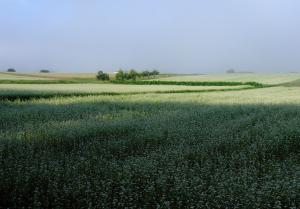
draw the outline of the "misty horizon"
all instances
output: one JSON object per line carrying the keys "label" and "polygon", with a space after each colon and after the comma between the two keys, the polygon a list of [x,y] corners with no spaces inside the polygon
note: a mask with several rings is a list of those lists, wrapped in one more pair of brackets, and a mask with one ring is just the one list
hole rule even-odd
{"label": "misty horizon", "polygon": [[282,1],[278,0],[268,0],[262,1],[256,0],[240,1],[236,0],[224,1],[217,0],[207,1],[186,0],[188,1],[170,0],[163,1],[155,0],[151,1],[141,0],[88,1],[78,0],[47,0],[43,1],[33,0],[5,0],[0,2],[0,25],[2,33],[0,35],[0,71],[13,67],[19,72],[37,72],[41,69],[48,69],[54,72],[95,72],[100,69],[109,72],[116,71],[121,68],[126,70],[132,68],[138,70],[156,69],[165,73],[192,73],[197,74],[222,73],[231,68],[237,71],[267,72],[300,72],[300,42],[299,38],[300,32],[300,2],[295,0]]}

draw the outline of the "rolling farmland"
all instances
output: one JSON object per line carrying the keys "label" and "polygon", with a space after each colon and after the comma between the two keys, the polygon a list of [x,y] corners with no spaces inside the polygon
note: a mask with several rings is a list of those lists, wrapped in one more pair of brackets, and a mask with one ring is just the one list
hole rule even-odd
{"label": "rolling farmland", "polygon": [[220,75],[205,79],[200,76],[177,76],[159,79],[173,81],[219,81],[254,82],[277,85],[261,87],[243,85],[225,86],[141,85],[103,83],[51,84],[0,84],[0,208],[185,208],[300,208],[300,87],[281,85],[281,83],[294,82],[299,78],[288,75],[271,75],[264,77],[251,74],[249,78],[243,77],[238,80],[238,75]]}

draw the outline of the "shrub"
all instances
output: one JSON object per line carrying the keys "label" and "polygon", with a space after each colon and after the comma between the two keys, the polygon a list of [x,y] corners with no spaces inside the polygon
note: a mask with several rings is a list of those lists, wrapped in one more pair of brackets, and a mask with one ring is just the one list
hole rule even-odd
{"label": "shrub", "polygon": [[46,69],[42,69],[41,71],[40,69],[40,73],[50,73],[50,71]]}
{"label": "shrub", "polygon": [[16,72],[16,70],[12,68],[10,68],[6,70],[8,71],[6,72]]}
{"label": "shrub", "polygon": [[233,69],[229,69],[225,72],[228,73],[235,73],[235,70]]}
{"label": "shrub", "polygon": [[102,71],[98,71],[96,78],[99,80],[104,80],[102,81],[109,80],[109,74],[105,73]]}
{"label": "shrub", "polygon": [[121,68],[117,73],[115,77],[116,80],[125,80],[125,74],[123,70]]}

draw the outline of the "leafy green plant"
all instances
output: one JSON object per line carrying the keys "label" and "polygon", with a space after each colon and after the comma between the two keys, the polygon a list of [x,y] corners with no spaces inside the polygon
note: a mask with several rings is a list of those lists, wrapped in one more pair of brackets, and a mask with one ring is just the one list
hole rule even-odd
{"label": "leafy green plant", "polygon": [[102,71],[98,71],[96,78],[99,80],[106,81],[110,79],[109,76],[109,74],[105,73]]}
{"label": "leafy green plant", "polygon": [[[126,90],[143,91],[145,87],[160,90],[170,88],[187,90],[186,86],[156,85],[115,85],[107,83],[94,85],[62,84],[58,86],[38,85],[1,85],[0,93],[12,96],[29,93],[39,95],[48,95],[52,93],[85,93],[83,97],[63,97],[35,98],[31,100],[0,100],[0,208],[193,208],[300,208],[300,180],[299,156],[300,116],[298,87],[276,87],[228,92],[164,94],[116,95],[92,95],[88,96],[87,92],[99,92],[105,88],[110,92],[122,93]],[[200,86],[205,89],[212,86]]]}

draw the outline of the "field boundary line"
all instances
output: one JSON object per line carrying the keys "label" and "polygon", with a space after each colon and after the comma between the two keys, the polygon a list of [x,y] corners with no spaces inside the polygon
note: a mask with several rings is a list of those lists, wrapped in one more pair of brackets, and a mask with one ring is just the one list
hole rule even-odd
{"label": "field boundary line", "polygon": [[19,100],[24,101],[36,99],[45,99],[59,97],[77,97],[98,96],[127,96],[132,95],[153,94],[170,94],[191,93],[206,93],[221,92],[234,91],[249,90],[261,88],[263,87],[257,87],[249,86],[247,87],[240,88],[222,89],[214,89],[192,90],[175,90],[155,91],[133,92],[109,92],[81,93],[63,93],[43,94],[30,95],[30,93],[26,95],[27,94],[19,95],[0,95],[0,101],[12,101]]}

